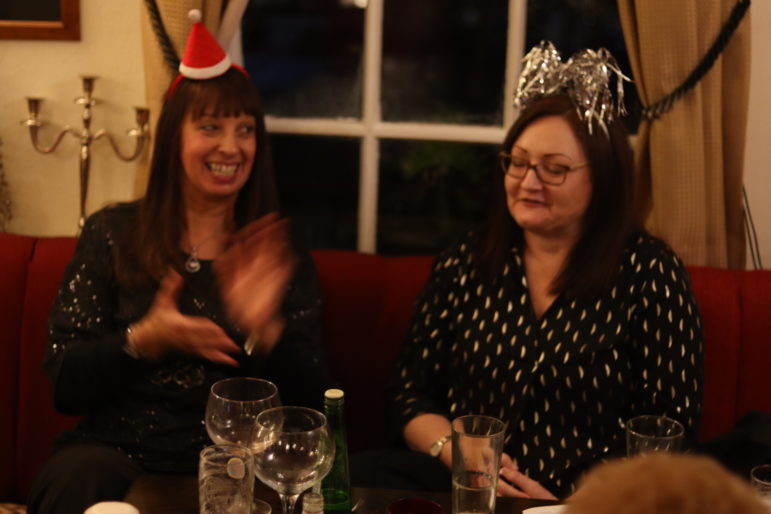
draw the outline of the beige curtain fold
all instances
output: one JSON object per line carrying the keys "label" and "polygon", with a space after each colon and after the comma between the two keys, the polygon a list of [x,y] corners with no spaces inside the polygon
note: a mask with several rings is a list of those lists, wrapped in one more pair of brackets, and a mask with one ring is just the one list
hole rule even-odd
{"label": "beige curtain fold", "polygon": [[[187,16],[190,9],[201,9],[203,22],[212,34],[216,35],[222,9],[223,0],[156,0],[164,26],[179,57],[183,54],[186,41],[192,24]],[[147,5],[143,2],[142,30],[145,71],[146,102],[151,112],[150,126],[154,128],[160,112],[163,101],[163,95],[176,74],[172,74],[164,60],[156,34],[154,33]],[[150,163],[148,159],[147,167],[138,171],[135,183],[135,193],[137,197],[142,196],[146,187]]]}
{"label": "beige curtain fold", "polygon": [[[741,191],[749,88],[750,43],[750,24],[748,11],[724,52],[711,69],[693,89],[674,104],[673,108],[656,120],[642,122],[638,132],[635,151],[640,189],[639,205],[647,215],[647,228],[670,244],[688,265],[743,268],[745,263],[745,245],[742,221]],[[651,105],[677,88],[698,64],[715,40],[737,0],[643,0],[617,0],[627,48],[638,93],[644,105]]]}

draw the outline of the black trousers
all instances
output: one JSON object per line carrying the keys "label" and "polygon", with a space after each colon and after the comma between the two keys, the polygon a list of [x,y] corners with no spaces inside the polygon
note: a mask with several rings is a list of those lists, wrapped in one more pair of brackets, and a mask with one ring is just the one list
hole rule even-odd
{"label": "black trousers", "polygon": [[370,487],[424,491],[451,491],[451,471],[439,460],[424,453],[401,448],[388,448],[362,452],[351,455],[350,459],[351,477],[352,485],[358,487]]}
{"label": "black trousers", "polygon": [[141,467],[118,450],[103,445],[91,444],[79,444],[64,447],[53,454],[36,478],[31,488],[27,504],[29,514],[69,513],[81,513],[90,506],[101,501],[122,501],[132,483],[143,471]]}

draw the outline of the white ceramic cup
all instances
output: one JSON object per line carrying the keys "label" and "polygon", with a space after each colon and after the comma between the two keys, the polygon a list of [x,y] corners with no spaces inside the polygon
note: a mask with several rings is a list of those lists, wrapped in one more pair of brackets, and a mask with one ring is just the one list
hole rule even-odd
{"label": "white ceramic cup", "polygon": [[139,514],[139,510],[131,504],[123,502],[113,501],[106,501],[104,502],[100,502],[93,505],[84,511],[84,514]]}

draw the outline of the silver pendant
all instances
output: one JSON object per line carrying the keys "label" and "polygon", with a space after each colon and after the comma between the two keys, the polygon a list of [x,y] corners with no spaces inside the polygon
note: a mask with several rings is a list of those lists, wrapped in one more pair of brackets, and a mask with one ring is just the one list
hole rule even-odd
{"label": "silver pendant", "polygon": [[195,253],[191,253],[191,254],[186,261],[184,266],[187,272],[191,273],[195,273],[199,271],[201,267],[200,261],[198,259]]}

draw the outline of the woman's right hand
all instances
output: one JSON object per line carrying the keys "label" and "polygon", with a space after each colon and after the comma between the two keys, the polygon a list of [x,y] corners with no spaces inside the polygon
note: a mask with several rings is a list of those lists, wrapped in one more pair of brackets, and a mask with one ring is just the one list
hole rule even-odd
{"label": "woman's right hand", "polygon": [[497,495],[507,497],[546,499],[556,500],[557,498],[548,490],[539,483],[520,472],[516,463],[507,453],[502,453],[500,463],[500,475],[504,480],[498,480],[498,486]]}
{"label": "woman's right hand", "polygon": [[148,359],[155,360],[170,352],[179,352],[204,358],[210,361],[235,366],[239,365],[232,356],[241,352],[240,348],[225,332],[222,328],[209,319],[202,317],[183,315],[178,308],[178,298],[184,282],[183,276],[171,269],[162,280],[151,307],[145,316],[138,322],[132,326],[132,340],[139,354]]}
{"label": "woman's right hand", "polygon": [[225,311],[233,323],[257,342],[254,350],[262,354],[269,354],[280,339],[284,326],[284,320],[281,314],[281,307],[295,268],[297,260],[290,246],[287,220],[279,218],[274,212],[260,218],[240,230],[234,235],[231,247],[217,258],[214,265]]}

